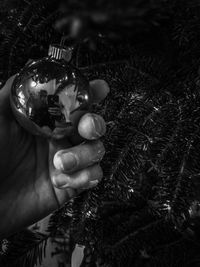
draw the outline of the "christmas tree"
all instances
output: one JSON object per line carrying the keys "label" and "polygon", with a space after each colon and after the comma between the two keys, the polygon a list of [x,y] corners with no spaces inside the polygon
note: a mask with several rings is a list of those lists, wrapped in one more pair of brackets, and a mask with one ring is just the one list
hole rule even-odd
{"label": "christmas tree", "polygon": [[[198,0],[186,1],[182,0],[126,1],[76,1],[70,0],[61,2],[53,1],[21,1],[17,0],[5,1],[1,1],[1,14],[0,77],[2,86],[10,75],[14,74],[30,59],[36,59],[46,55],[49,44],[60,41],[64,35],[66,45],[74,44],[74,55],[72,61],[90,79],[101,78],[107,81],[111,89],[111,93],[101,105],[94,106],[94,111],[102,115],[107,123],[107,133],[104,140],[107,153],[103,161],[104,179],[97,187],[81,194],[52,215],[49,224],[47,234],[26,230],[2,241],[1,266],[34,266],[39,259],[40,264],[44,255],[46,240],[51,237],[68,235],[71,243],[66,253],[71,253],[77,243],[85,248],[82,267],[142,266],[153,267],[200,266],[199,248],[200,250],[200,228],[199,215],[200,143],[199,127],[200,117],[200,48],[200,5]],[[79,24],[78,30],[74,29],[74,22]]]}

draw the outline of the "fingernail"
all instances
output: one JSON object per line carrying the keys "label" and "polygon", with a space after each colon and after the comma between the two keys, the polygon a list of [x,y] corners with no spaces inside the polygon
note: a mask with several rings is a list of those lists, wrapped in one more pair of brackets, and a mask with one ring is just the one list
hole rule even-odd
{"label": "fingernail", "polygon": [[96,115],[92,115],[92,118],[94,126],[94,132],[93,136],[94,140],[96,138],[98,138],[105,134],[106,130],[106,128],[103,118],[99,116],[97,117]]}
{"label": "fingernail", "polygon": [[56,169],[61,170],[63,170],[63,164],[61,159],[59,155],[58,157],[57,153],[54,157],[54,161],[53,159],[54,163],[54,165]]}
{"label": "fingernail", "polygon": [[67,153],[65,153],[61,155],[61,159],[63,166],[63,170],[67,171],[71,171],[75,168],[77,164],[77,160],[75,155],[73,153],[69,152]]}
{"label": "fingernail", "polygon": [[69,180],[68,176],[63,174],[64,175],[60,175],[56,177],[53,177],[53,181],[54,185],[58,188],[62,188],[60,189],[64,188],[69,187]]}
{"label": "fingernail", "polygon": [[74,169],[77,163],[77,162],[76,158],[74,154],[70,152],[66,153],[65,153],[58,156],[55,156],[54,160],[54,164],[55,168],[61,170],[70,171]]}

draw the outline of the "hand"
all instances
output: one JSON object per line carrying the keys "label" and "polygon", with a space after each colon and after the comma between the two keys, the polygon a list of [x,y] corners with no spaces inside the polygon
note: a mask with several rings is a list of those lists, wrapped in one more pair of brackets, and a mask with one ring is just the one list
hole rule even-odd
{"label": "hand", "polygon": [[[102,170],[99,164],[105,152],[102,142],[98,140],[105,132],[106,129],[104,120],[99,116],[95,114],[86,114],[81,117],[78,126],[78,131],[79,135],[55,142],[50,142],[42,137],[34,136],[23,129],[16,121],[11,110],[9,100],[9,93],[13,78],[12,76],[8,81],[4,87],[0,92],[0,219],[0,237],[2,238],[31,224],[43,218],[49,214],[54,210],[84,189],[90,188],[97,185],[102,177]],[[108,85],[103,80],[95,80],[90,83],[93,94],[93,101],[97,102],[103,99],[109,91]],[[80,136],[86,141],[80,144]]]}

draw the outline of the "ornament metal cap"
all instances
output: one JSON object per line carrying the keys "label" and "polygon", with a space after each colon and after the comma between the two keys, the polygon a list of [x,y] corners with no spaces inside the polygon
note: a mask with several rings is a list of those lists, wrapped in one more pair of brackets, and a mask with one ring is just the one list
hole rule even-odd
{"label": "ornament metal cap", "polygon": [[72,57],[73,47],[65,47],[58,45],[50,45],[48,53],[49,56],[55,59],[59,60],[63,59],[68,62],[70,61]]}

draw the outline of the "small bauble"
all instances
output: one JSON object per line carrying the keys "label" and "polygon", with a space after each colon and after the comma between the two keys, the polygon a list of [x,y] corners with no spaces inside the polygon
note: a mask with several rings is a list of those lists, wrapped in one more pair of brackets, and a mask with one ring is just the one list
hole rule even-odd
{"label": "small bauble", "polygon": [[30,132],[35,135],[42,135],[49,138],[60,139],[75,131],[80,116],[88,110],[91,96],[89,83],[79,70],[69,64],[64,58],[66,49],[55,47],[50,47],[49,56],[40,60],[31,62],[18,74],[17,74],[12,86],[10,99],[12,108],[17,119],[21,126]]}

